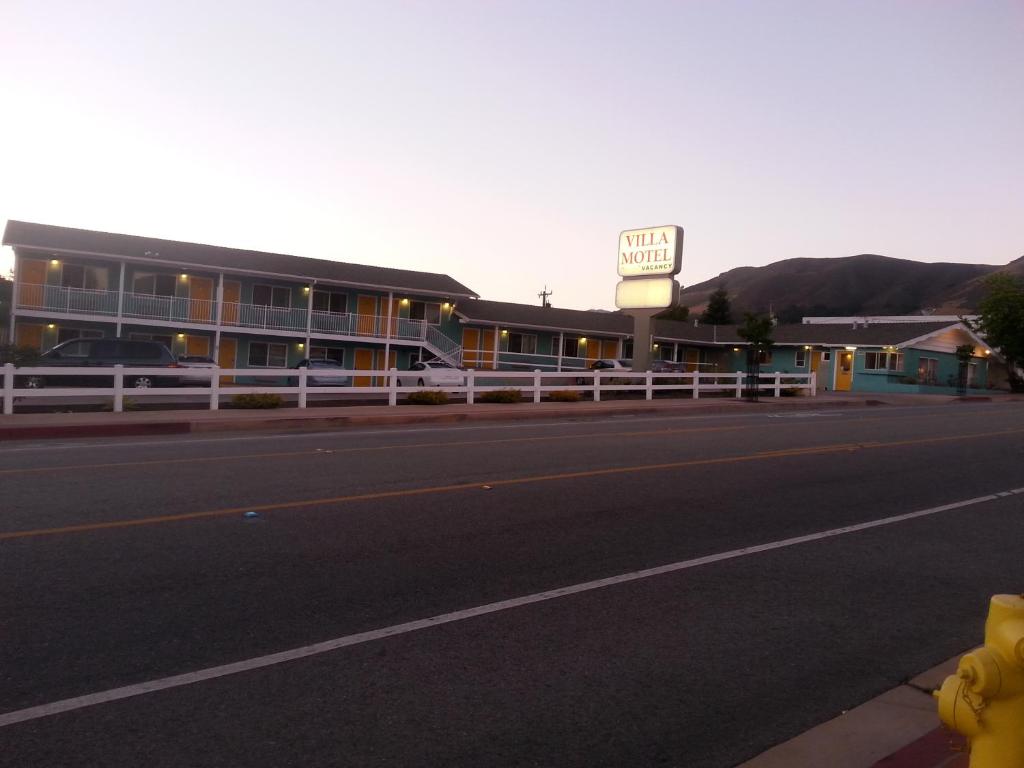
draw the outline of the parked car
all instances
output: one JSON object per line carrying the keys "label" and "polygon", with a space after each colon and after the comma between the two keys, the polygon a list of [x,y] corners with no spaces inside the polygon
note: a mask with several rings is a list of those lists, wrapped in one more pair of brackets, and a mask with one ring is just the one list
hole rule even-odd
{"label": "parked car", "polygon": [[[57,367],[110,368],[117,364],[127,368],[178,368],[178,363],[167,347],[159,342],[117,338],[78,338],[61,343],[40,356],[37,367]],[[26,388],[86,386],[91,387],[112,387],[114,379],[109,375],[99,375],[84,372],[71,375],[50,376],[36,375],[16,377],[16,386]],[[143,388],[177,385],[178,376],[156,376],[149,374],[133,374],[126,370],[124,378],[124,387]]]}
{"label": "parked car", "polygon": [[655,360],[652,361],[650,370],[655,373],[676,372],[685,372],[685,363],[666,360]]}
{"label": "parked car", "polygon": [[[309,372],[306,379],[307,386],[316,387],[351,386],[351,377],[347,375],[340,375],[335,372],[344,370],[342,365],[335,360],[327,359],[304,359],[293,367],[293,369],[307,368]],[[298,386],[298,377],[290,377],[289,386]]]}
{"label": "parked car", "polygon": [[[631,360],[611,359],[600,359],[593,362],[590,366],[591,371],[615,371],[627,373],[632,371]],[[593,382],[592,378],[585,378],[581,377],[576,380],[577,385],[589,384]],[[612,382],[612,379],[603,378],[602,381]]]}
{"label": "parked car", "polygon": [[464,386],[466,379],[464,372],[441,360],[433,360],[412,363],[408,371],[398,376],[398,386]]}
{"label": "parked car", "polygon": [[[179,367],[189,369],[219,369],[218,364],[211,358],[206,356],[190,355],[178,356],[178,363]],[[178,380],[180,384],[187,386],[208,386],[211,382],[211,377],[207,375],[181,375]]]}

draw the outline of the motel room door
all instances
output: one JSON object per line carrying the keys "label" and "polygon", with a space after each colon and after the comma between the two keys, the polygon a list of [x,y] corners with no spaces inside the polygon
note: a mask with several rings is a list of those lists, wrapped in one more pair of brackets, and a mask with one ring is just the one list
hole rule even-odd
{"label": "motel room door", "polygon": [[835,391],[849,391],[852,385],[853,371],[853,359],[854,352],[849,350],[838,351],[835,387]]}
{"label": "motel room door", "polygon": [[16,278],[18,285],[18,292],[17,301],[20,306],[27,307],[44,307],[44,286],[46,282],[46,274],[47,266],[45,261],[29,259],[22,259],[19,263]]}
{"label": "motel room door", "polygon": [[201,323],[209,323],[213,321],[214,317],[213,288],[214,284],[212,278],[206,278],[191,276],[189,280],[189,320]]}
{"label": "motel room door", "polygon": [[[378,334],[378,309],[377,296],[358,295],[357,303],[356,334],[371,336]],[[370,364],[366,366],[368,370],[372,365],[372,350],[363,350],[370,353]]]}
{"label": "motel room door", "polygon": [[[236,367],[237,340],[233,338],[229,338],[221,336],[217,362],[220,368],[225,369],[232,369]],[[233,383],[235,377],[231,376],[220,376],[220,383],[224,384]]]}
{"label": "motel room door", "polygon": [[238,324],[239,320],[239,309],[241,294],[241,283],[234,281],[225,281],[223,287],[222,323],[230,325]]}
{"label": "motel room door", "polygon": [[[375,350],[366,348],[356,348],[354,355],[355,364],[354,366],[356,370],[373,370],[375,359]],[[353,385],[359,387],[368,387],[374,385],[370,376],[355,376]]]}
{"label": "motel room door", "polygon": [[462,339],[462,363],[464,367],[475,369],[479,367],[479,358],[478,353],[480,341],[480,337],[479,330],[475,328],[463,328]]}

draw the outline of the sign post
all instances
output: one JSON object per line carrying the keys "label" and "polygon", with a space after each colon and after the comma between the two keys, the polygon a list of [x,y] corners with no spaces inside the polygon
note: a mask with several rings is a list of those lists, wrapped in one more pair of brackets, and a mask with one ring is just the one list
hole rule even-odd
{"label": "sign post", "polygon": [[668,225],[620,232],[618,254],[618,275],[623,278],[616,287],[616,306],[634,319],[632,370],[645,373],[650,368],[652,344],[651,319],[663,310],[678,305],[679,287],[673,276],[680,272],[684,230],[680,226]]}

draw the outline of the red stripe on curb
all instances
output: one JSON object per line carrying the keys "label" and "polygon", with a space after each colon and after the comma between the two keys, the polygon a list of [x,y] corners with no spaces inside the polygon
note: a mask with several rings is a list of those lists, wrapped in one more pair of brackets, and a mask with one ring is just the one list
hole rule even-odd
{"label": "red stripe on curb", "polygon": [[939,728],[880,761],[875,764],[872,768],[967,768],[969,757],[966,753],[966,741],[963,737],[944,728]]}

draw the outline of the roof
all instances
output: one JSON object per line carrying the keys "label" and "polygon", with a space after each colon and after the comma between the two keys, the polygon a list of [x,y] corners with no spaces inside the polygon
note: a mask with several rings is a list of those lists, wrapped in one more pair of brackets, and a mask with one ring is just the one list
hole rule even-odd
{"label": "roof", "polygon": [[2,243],[17,248],[88,255],[118,257],[130,260],[173,264],[204,268],[225,269],[286,278],[458,297],[475,297],[474,291],[445,274],[389,268],[289,255],[94,231],[11,220],[7,222]]}
{"label": "roof", "polygon": [[632,320],[628,317],[618,313],[589,310],[578,310],[477,299],[458,303],[455,308],[455,313],[469,323],[504,325],[539,330],[566,331],[586,333],[599,333],[623,336],[632,335]]}
{"label": "roof", "polygon": [[[632,335],[633,323],[629,316],[619,313],[568,309],[486,300],[474,300],[457,303],[455,313],[468,323],[514,327],[535,330],[564,331],[628,337]],[[940,321],[936,322],[859,324],[855,328],[852,323],[814,324],[788,324],[775,327],[771,336],[776,345],[861,346],[898,346],[921,340],[951,327],[964,327],[958,322]],[[746,343],[738,334],[736,325],[703,325],[692,322],[654,319],[653,334],[657,340],[706,345],[742,345]]]}

